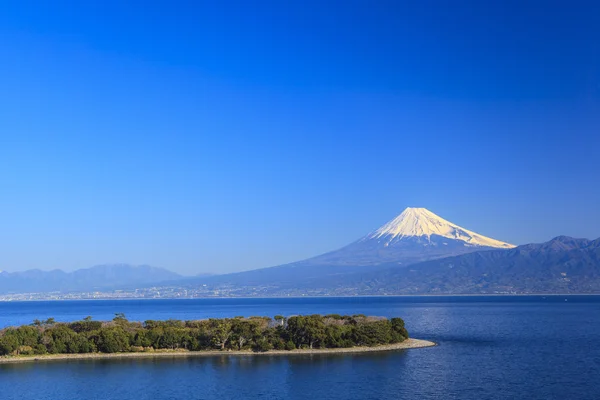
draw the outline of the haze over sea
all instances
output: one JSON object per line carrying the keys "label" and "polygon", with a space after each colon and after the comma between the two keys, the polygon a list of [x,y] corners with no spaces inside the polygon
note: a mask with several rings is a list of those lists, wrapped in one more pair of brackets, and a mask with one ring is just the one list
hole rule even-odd
{"label": "haze over sea", "polygon": [[438,343],[437,347],[402,351],[352,355],[250,356],[108,360],[87,360],[0,365],[0,386],[3,400],[30,399],[42,400],[93,399],[240,399],[382,399],[596,399],[600,390],[600,318],[600,296],[513,296],[491,297],[471,297],[317,298],[271,299],[209,299],[187,300],[29,302],[0,303],[0,327],[28,323],[34,319],[53,317],[60,321],[72,321],[90,315],[97,319],[109,319],[119,312],[124,312],[130,320],[163,319],[173,318],[182,319],[282,314],[286,315],[318,313],[363,314],[404,318],[412,337],[432,340]]}

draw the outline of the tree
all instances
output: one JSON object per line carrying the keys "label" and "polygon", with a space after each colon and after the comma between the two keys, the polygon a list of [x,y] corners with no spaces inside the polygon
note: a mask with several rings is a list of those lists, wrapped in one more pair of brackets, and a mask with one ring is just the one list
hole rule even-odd
{"label": "tree", "polygon": [[163,329],[163,334],[159,344],[160,348],[176,349],[177,348],[187,348],[191,341],[191,337],[187,333],[185,329],[172,327],[167,327]]}
{"label": "tree", "polygon": [[0,355],[8,355],[15,351],[16,351],[19,346],[19,344],[17,338],[13,335],[6,335],[6,334],[1,337],[0,338]]}
{"label": "tree", "polygon": [[110,328],[105,328],[100,331],[98,338],[98,343],[97,347],[99,351],[106,353],[124,352],[129,350],[129,335],[120,327],[114,327]]}
{"label": "tree", "polygon": [[285,343],[285,350],[291,351],[296,349],[296,347],[293,341],[290,340]]}
{"label": "tree", "polygon": [[303,345],[307,345],[311,349],[322,342],[325,337],[325,326],[322,317],[319,315],[311,315],[309,316],[296,316],[288,318],[287,323],[287,329],[297,348],[299,348]]}
{"label": "tree", "polygon": [[399,334],[405,339],[409,339],[409,335],[408,332],[405,327],[405,323],[403,319],[399,318],[392,318],[390,321],[393,330]]}
{"label": "tree", "polygon": [[352,347],[353,343],[350,339],[352,327],[347,325],[330,324],[332,325],[326,325],[325,330],[325,339],[324,343],[326,348],[335,348]]}
{"label": "tree", "polygon": [[95,346],[89,341],[87,337],[84,333],[80,333],[72,336],[70,341],[67,345],[68,353],[89,353],[95,351]]}
{"label": "tree", "polygon": [[268,339],[264,337],[259,337],[252,347],[253,351],[258,352],[265,352],[273,349],[273,346]]}
{"label": "tree", "polygon": [[114,322],[121,324],[125,323],[125,325],[128,321],[124,313],[115,313],[115,317],[113,319]]}
{"label": "tree", "polygon": [[209,320],[211,327],[212,339],[211,341],[213,345],[223,350],[228,342],[232,334],[231,327],[231,321],[227,319],[211,319]]}
{"label": "tree", "polygon": [[39,343],[40,333],[40,329],[35,327],[29,326],[21,326],[13,331],[19,342],[19,345],[24,346],[28,346],[33,347]]}
{"label": "tree", "polygon": [[386,319],[381,321],[378,321],[358,324],[353,331],[353,339],[356,344],[364,346],[373,346],[379,344],[386,344],[391,342],[392,338],[391,331],[392,333],[391,324]]}
{"label": "tree", "polygon": [[65,324],[57,324],[46,330],[43,334],[51,336],[50,346],[48,349],[49,352],[58,354],[65,353],[78,353],[78,346],[75,339],[78,334]]}
{"label": "tree", "polygon": [[147,330],[140,330],[135,333],[133,340],[133,344],[134,346],[143,347],[148,347],[152,346],[152,343],[150,339],[147,334]]}
{"label": "tree", "polygon": [[251,320],[238,319],[234,319],[231,326],[232,340],[237,344],[238,350],[242,350],[245,344],[249,342],[251,339],[259,334],[259,330],[257,321]]}
{"label": "tree", "polygon": [[98,330],[102,327],[102,322],[98,321],[93,321],[87,318],[86,319],[69,324],[69,327],[73,330],[78,333],[85,332],[89,332],[93,331]]}

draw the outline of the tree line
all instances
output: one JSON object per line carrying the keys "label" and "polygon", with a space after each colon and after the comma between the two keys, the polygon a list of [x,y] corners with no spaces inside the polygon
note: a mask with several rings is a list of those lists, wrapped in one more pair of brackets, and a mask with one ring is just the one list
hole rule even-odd
{"label": "tree line", "polygon": [[44,321],[35,320],[32,324],[0,330],[0,356],[15,355],[67,354],[84,353],[146,352],[166,349],[171,350],[205,351],[212,350],[250,350],[257,351],[332,348],[346,348],[358,346],[374,346],[401,342],[409,337],[401,318],[368,317],[363,315],[343,316],[338,314],[283,317],[279,315],[274,317],[242,317],[186,321],[174,320],[135,322],[128,321],[124,314],[116,314],[112,321],[95,321],[90,317],[71,323],[59,323],[51,318]]}

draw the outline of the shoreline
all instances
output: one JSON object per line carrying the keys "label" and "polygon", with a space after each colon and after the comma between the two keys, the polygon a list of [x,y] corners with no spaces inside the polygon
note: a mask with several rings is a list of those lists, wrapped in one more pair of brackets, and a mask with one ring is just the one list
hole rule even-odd
{"label": "shoreline", "polygon": [[272,350],[265,352],[254,352],[250,350],[234,351],[221,351],[217,350],[205,351],[187,351],[183,350],[165,351],[121,353],[95,353],[73,354],[62,354],[0,357],[0,365],[4,364],[55,361],[84,360],[111,359],[164,358],[175,357],[204,357],[227,356],[288,356],[305,355],[328,354],[359,353],[391,351],[430,347],[438,345],[433,342],[425,340],[410,338],[400,343],[368,347],[337,348],[321,349]]}
{"label": "shoreline", "polygon": [[0,299],[0,303],[48,302],[62,302],[95,301],[141,301],[164,300],[223,300],[256,299],[263,300],[274,299],[278,300],[289,299],[326,299],[377,298],[427,297],[539,297],[578,296],[589,296],[600,297],[600,293],[528,293],[502,294],[498,293],[488,294],[483,293],[471,294],[467,293],[463,294],[457,293],[452,294],[401,294],[379,295],[348,295],[332,296],[324,295],[320,296],[316,295],[312,296],[269,296],[265,297],[251,296],[235,296],[221,297],[217,296],[176,298],[172,297],[158,298],[138,298],[134,297],[128,298],[101,298],[61,299],[32,299],[12,300]]}

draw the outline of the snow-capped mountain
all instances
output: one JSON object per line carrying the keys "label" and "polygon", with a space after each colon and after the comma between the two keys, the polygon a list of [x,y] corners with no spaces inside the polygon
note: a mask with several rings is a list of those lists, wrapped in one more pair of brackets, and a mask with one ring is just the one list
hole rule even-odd
{"label": "snow-capped mountain", "polygon": [[284,265],[231,274],[227,274],[200,280],[197,282],[210,284],[253,285],[259,286],[272,284],[297,286],[302,282],[318,282],[327,277],[340,276],[350,273],[369,272],[379,268],[402,267],[420,262],[485,250],[500,249],[512,249],[513,245],[486,237],[461,227],[442,218],[424,208],[407,208],[398,216],[371,233],[340,249],[304,260]]}
{"label": "snow-capped mountain", "polygon": [[425,261],[433,260],[475,252],[501,249],[509,251],[513,245],[487,237],[461,227],[442,218],[424,208],[407,208],[398,216],[371,233],[340,249],[301,261],[279,266],[211,277],[195,282],[216,287],[227,285],[259,288],[271,285],[299,289],[303,287],[317,287],[326,280],[351,274],[370,273],[378,270],[411,265]]}
{"label": "snow-capped mountain", "polygon": [[468,245],[501,248],[513,248],[513,245],[490,238],[484,236],[463,228],[442,218],[428,210],[424,208],[406,208],[400,215],[387,223],[372,233],[363,238],[362,241],[377,240],[387,246],[392,245],[396,242],[407,238],[416,237],[423,238],[423,240],[431,242],[431,238],[436,236],[461,241]]}
{"label": "snow-capped mountain", "polygon": [[400,264],[406,264],[489,249],[509,249],[516,246],[484,236],[459,226],[446,220],[424,208],[407,208],[398,216],[374,231],[355,242],[338,250],[327,253],[295,264],[348,265],[363,266],[393,263]]}

